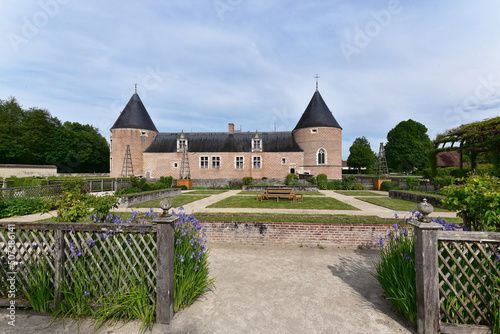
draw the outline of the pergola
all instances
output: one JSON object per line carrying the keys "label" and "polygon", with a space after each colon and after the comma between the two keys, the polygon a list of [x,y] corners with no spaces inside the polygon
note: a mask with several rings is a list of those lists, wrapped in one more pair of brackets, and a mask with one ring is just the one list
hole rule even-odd
{"label": "pergola", "polygon": [[[468,151],[476,153],[482,152],[493,151],[497,154],[500,154],[500,117],[495,117],[483,121],[464,124],[456,128],[448,130],[442,134],[438,134],[434,142],[434,155],[440,152],[458,151],[460,158],[460,169],[463,170],[463,152]],[[447,145],[451,143],[448,147]]]}

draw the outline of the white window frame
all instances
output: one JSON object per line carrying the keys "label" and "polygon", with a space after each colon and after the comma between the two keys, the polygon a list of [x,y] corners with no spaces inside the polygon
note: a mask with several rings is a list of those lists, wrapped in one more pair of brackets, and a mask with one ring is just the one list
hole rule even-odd
{"label": "white window frame", "polygon": [[262,139],[258,138],[260,139],[252,139],[252,150],[262,150]]}
{"label": "white window frame", "polygon": [[[221,167],[221,157],[219,156],[212,156],[211,159],[211,168],[214,169],[220,169]],[[214,162],[218,162],[218,166],[214,167]]]}
{"label": "white window frame", "polygon": [[[316,154],[317,165],[321,165],[322,166],[327,165],[327,153],[326,149],[322,148],[319,148]],[[321,164],[320,161],[320,156],[319,156],[322,151],[323,154],[324,160]]]}
{"label": "white window frame", "polygon": [[187,151],[188,147],[188,142],[187,138],[183,139],[177,139],[177,151],[182,151],[185,146]]}
{"label": "white window frame", "polygon": [[[262,169],[262,157],[260,156],[252,156],[252,169]],[[255,167],[256,162],[258,162],[258,167]]]}
{"label": "white window frame", "polygon": [[206,156],[204,155],[199,157],[199,168],[202,169],[209,169],[209,156]]}
{"label": "white window frame", "polygon": [[[235,169],[239,170],[243,170],[244,168],[244,156],[235,156]],[[239,163],[241,163],[241,167],[238,167]],[[239,158],[241,158],[241,161],[238,161]]]}
{"label": "white window frame", "polygon": [[311,131],[312,134],[317,134],[318,132],[318,128],[312,128]]}
{"label": "white window frame", "polygon": [[286,157],[282,157],[281,159],[281,163],[282,165],[286,165],[287,163],[287,158]]}
{"label": "white window frame", "polygon": [[178,168],[179,166],[178,162],[173,162],[173,168]]}

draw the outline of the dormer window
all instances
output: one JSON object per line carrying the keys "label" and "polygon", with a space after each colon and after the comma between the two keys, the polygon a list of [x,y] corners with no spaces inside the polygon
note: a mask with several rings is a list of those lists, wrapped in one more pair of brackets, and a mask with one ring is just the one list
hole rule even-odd
{"label": "dormer window", "polygon": [[261,152],[262,150],[262,140],[257,133],[256,134],[252,139],[252,152]]}
{"label": "dormer window", "polygon": [[185,149],[187,152],[188,148],[188,141],[186,137],[182,132],[181,134],[177,140],[177,152],[183,152]]}

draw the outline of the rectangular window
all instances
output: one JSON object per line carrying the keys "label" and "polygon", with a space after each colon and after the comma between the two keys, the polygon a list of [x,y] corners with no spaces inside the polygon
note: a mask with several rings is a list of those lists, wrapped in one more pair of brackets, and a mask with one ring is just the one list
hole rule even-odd
{"label": "rectangular window", "polygon": [[212,168],[215,169],[220,169],[220,157],[218,156],[213,156],[212,159]]}
{"label": "rectangular window", "polygon": [[207,156],[200,156],[200,169],[208,169],[209,165],[208,162],[209,157]]}
{"label": "rectangular window", "polygon": [[261,157],[259,156],[255,156],[257,157],[253,157],[253,165],[252,163],[253,169],[261,169]]}
{"label": "rectangular window", "polygon": [[281,161],[282,166],[283,165],[287,164],[287,158],[282,158]]}
{"label": "rectangular window", "polygon": [[253,149],[261,149],[261,140],[259,139],[254,139],[253,142]]}
{"label": "rectangular window", "polygon": [[179,140],[178,141],[178,150],[183,150],[185,147],[187,150],[187,144],[186,140],[182,139],[181,139]]}
{"label": "rectangular window", "polygon": [[238,169],[243,169],[244,167],[244,157],[242,156],[239,156],[235,157],[235,168]]}

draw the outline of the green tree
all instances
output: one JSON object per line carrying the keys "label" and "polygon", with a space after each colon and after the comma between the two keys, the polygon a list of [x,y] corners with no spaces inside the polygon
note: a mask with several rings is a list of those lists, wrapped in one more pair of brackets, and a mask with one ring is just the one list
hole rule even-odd
{"label": "green tree", "polygon": [[358,174],[361,174],[361,167],[371,167],[374,163],[375,152],[374,154],[367,139],[364,136],[356,138],[353,144],[349,150],[350,154],[347,160],[347,166],[358,169]]}
{"label": "green tree", "polygon": [[0,100],[0,163],[25,164],[57,164],[59,172],[109,172],[109,147],[106,140],[93,126],[76,123],[66,122],[62,124],[60,120],[51,116],[49,111],[38,108],[31,108],[24,111],[15,98],[11,97],[7,100]]}
{"label": "green tree", "polygon": [[452,185],[444,187],[440,192],[447,197],[441,202],[449,209],[458,211],[457,215],[463,218],[464,225],[472,230],[479,231],[486,228],[500,231],[500,179],[491,175],[480,175],[472,173],[466,178],[457,179],[460,185]]}
{"label": "green tree", "polygon": [[387,134],[387,143],[385,147],[386,158],[389,168],[400,171],[404,171],[407,176],[415,168],[422,168],[426,166],[427,162],[426,150],[431,148],[432,143],[427,134],[427,128],[421,123],[409,119],[409,120],[400,122]]}

